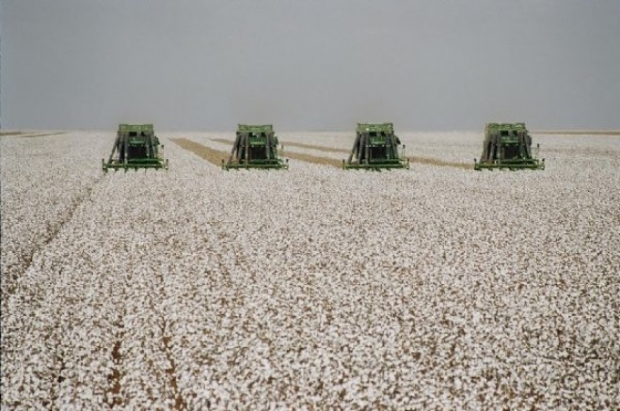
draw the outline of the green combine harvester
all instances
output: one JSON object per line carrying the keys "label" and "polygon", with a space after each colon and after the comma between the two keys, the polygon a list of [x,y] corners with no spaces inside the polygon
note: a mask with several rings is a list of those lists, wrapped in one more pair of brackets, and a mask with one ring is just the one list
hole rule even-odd
{"label": "green combine harvester", "polygon": [[400,144],[399,138],[395,135],[392,123],[373,124],[357,123],[356,136],[351,153],[346,161],[343,159],[343,169],[363,169],[376,170],[398,168],[404,168],[409,169],[409,159],[404,156],[405,147],[404,144],[400,155],[398,148]]}
{"label": "green combine harvester", "polygon": [[226,170],[235,169],[288,169],[288,160],[284,161],[278,157],[278,139],[274,132],[272,125],[247,125],[239,124],[237,129],[235,141],[228,161],[222,160],[222,169]]}
{"label": "green combine harvester", "polygon": [[[481,158],[479,162],[475,159],[474,170],[491,169],[508,169],[512,170],[521,169],[538,169],[543,170],[545,166],[544,158],[540,161],[532,155],[532,140],[526,128],[525,123],[488,123],[485,128],[485,136]],[[539,145],[537,145],[537,151],[539,151]]]}
{"label": "green combine harvester", "polygon": [[123,124],[119,124],[117,135],[112,151],[107,162],[102,158],[102,166],[104,171],[122,169],[132,169],[136,170],[140,168],[168,169],[168,160],[163,160],[163,150],[164,146],[159,144],[159,139],[155,136],[152,124],[135,125]]}

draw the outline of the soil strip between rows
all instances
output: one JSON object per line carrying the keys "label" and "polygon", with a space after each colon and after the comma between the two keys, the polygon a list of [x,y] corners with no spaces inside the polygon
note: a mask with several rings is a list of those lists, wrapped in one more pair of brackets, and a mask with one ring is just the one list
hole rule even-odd
{"label": "soil strip between rows", "polygon": [[172,138],[171,140],[182,148],[191,152],[206,160],[216,166],[221,166],[222,159],[227,159],[230,154],[223,151],[218,150],[205,146],[201,144],[185,138]]}
{"label": "soil strip between rows", "polygon": [[318,146],[304,143],[288,142],[287,141],[286,146],[290,146],[295,147],[315,150],[318,151],[327,152],[342,153],[347,154],[351,152],[351,150],[340,148],[335,148],[322,146]]}
{"label": "soil strip between rows", "polygon": [[408,156],[409,160],[414,163],[443,167],[460,168],[458,169],[473,170],[475,165],[470,164],[455,162],[451,162],[442,160],[435,158],[430,157],[414,156]]}
{"label": "soil strip between rows", "polygon": [[323,157],[314,156],[306,154],[298,153],[287,151],[284,156],[293,159],[311,163],[321,165],[331,166],[337,168],[342,168],[342,161],[334,159]]}
{"label": "soil strip between rows", "polygon": [[66,132],[60,131],[62,132],[40,133],[30,133],[16,132],[4,134],[1,136],[9,136],[21,138],[35,138],[40,137],[53,136],[67,134]]}
{"label": "soil strip between rows", "polygon": [[122,377],[120,369],[122,361],[121,350],[121,339],[123,338],[123,334],[121,334],[118,340],[115,341],[111,354],[114,366],[110,375],[108,375],[108,401],[110,401],[112,407],[121,406],[123,403],[121,380]]}

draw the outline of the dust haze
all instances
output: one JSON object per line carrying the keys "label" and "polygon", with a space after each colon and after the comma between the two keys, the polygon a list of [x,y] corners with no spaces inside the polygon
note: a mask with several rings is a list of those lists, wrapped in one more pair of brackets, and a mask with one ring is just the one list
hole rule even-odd
{"label": "dust haze", "polygon": [[117,122],[153,122],[158,130],[233,130],[237,123],[273,123],[278,130],[351,130],[358,121],[393,121],[400,130],[480,130],[486,121],[526,121],[530,128],[620,129],[620,1],[535,1],[481,0],[473,1],[263,0],[210,1],[118,0],[84,2],[79,0],[38,1],[4,0],[0,3],[1,64],[1,120],[3,129],[115,129]]}

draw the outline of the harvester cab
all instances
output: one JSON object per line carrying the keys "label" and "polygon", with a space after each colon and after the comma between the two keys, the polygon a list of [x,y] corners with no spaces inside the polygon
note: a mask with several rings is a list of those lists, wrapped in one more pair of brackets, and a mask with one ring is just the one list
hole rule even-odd
{"label": "harvester cab", "polygon": [[108,169],[132,169],[136,170],[140,168],[168,169],[168,160],[163,160],[163,148],[154,132],[152,124],[134,125],[124,124],[120,124],[117,132],[117,136],[111,153],[107,162],[102,159],[102,164],[103,170],[107,172]]}
{"label": "harvester cab", "polygon": [[288,160],[284,161],[278,157],[278,139],[273,129],[273,125],[247,125],[239,124],[237,129],[236,136],[228,161],[222,160],[222,169],[226,170],[233,169],[249,169],[253,168],[272,169],[288,169]]}
{"label": "harvester cab", "polygon": [[343,169],[368,169],[375,170],[397,168],[409,168],[409,161],[404,155],[405,148],[404,144],[400,155],[398,147],[401,143],[399,138],[395,135],[392,123],[372,124],[367,124],[357,123],[356,136],[351,153],[346,161],[343,159]]}
{"label": "harvester cab", "polygon": [[[481,158],[479,162],[475,159],[474,170],[490,169],[544,169],[545,165],[544,158],[540,162],[532,153],[532,140],[526,128],[525,123],[488,123],[485,128],[485,136]],[[536,149],[539,150],[539,144]]]}

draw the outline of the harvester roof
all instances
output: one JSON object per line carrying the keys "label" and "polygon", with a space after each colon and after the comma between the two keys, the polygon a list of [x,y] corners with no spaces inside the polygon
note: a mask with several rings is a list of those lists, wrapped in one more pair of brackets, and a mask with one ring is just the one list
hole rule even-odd
{"label": "harvester roof", "polygon": [[356,131],[361,133],[364,132],[381,132],[392,133],[394,132],[393,123],[379,123],[375,124],[367,123],[358,123]]}
{"label": "harvester roof", "polygon": [[515,131],[526,131],[526,128],[525,123],[487,123],[486,128],[488,129],[486,130]]}
{"label": "harvester roof", "polygon": [[237,132],[262,133],[274,132],[273,131],[273,127],[271,124],[267,125],[252,125],[238,124]]}
{"label": "harvester roof", "polygon": [[486,138],[489,139],[493,135],[499,135],[501,140],[502,144],[511,145],[516,145],[520,144],[519,135],[527,134],[527,130],[524,123],[488,123],[486,126]]}
{"label": "harvester roof", "polygon": [[137,124],[133,125],[127,124],[119,124],[119,131],[122,132],[138,132],[153,133],[153,124]]}

